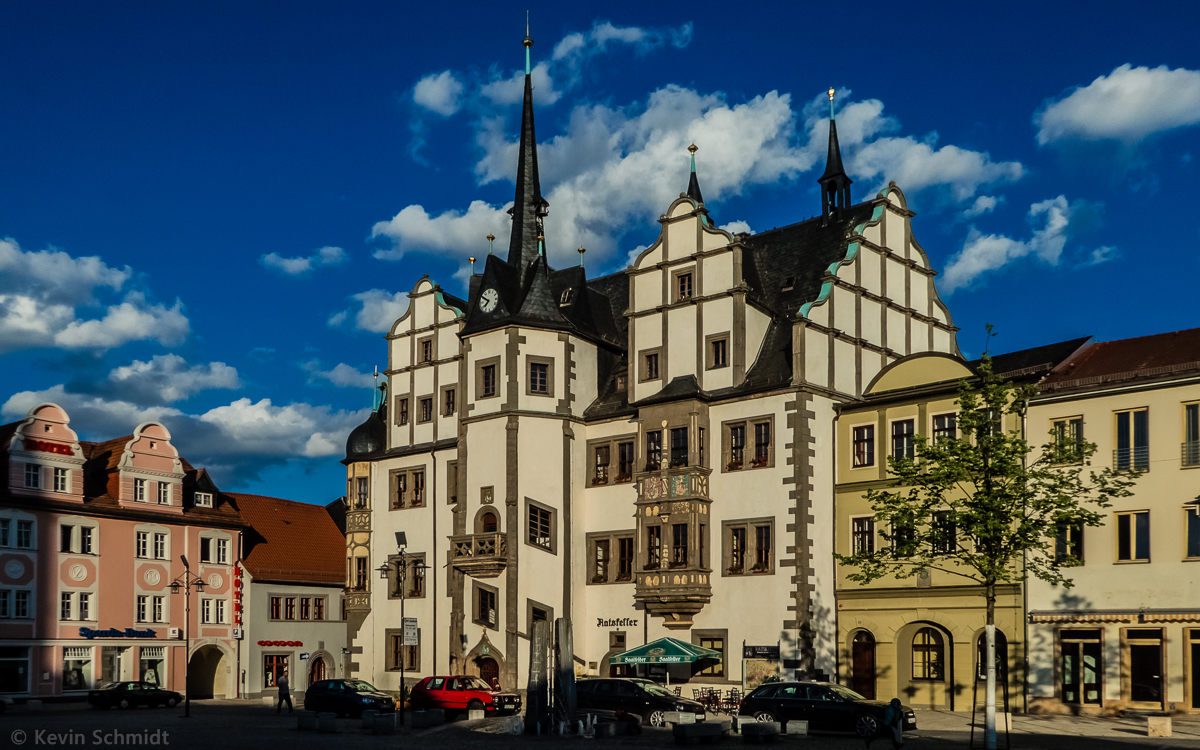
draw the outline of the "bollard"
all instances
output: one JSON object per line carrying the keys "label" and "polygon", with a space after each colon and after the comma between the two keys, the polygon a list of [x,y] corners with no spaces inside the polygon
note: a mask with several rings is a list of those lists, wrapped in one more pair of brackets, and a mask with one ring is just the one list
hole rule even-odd
{"label": "bollard", "polygon": [[317,713],[314,711],[301,710],[296,711],[297,719],[297,729],[303,731],[313,731],[317,729]]}
{"label": "bollard", "polygon": [[1170,716],[1152,716],[1147,718],[1147,737],[1161,737],[1168,738],[1172,736],[1172,721]]}
{"label": "bollard", "polygon": [[482,709],[473,709],[468,711],[468,720],[477,720],[485,718],[486,712]]}
{"label": "bollard", "polygon": [[808,721],[804,720],[790,720],[784,726],[784,734],[791,735],[806,736],[808,733]]}
{"label": "bollard", "polygon": [[275,698],[267,696],[263,696],[261,700],[264,706],[270,708],[274,707],[275,703]]}

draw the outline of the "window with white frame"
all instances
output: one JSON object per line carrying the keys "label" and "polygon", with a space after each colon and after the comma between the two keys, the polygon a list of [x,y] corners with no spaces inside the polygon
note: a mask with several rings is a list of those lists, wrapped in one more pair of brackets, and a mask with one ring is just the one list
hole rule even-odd
{"label": "window with white frame", "polygon": [[90,592],[80,592],[78,596],[78,619],[82,621],[89,621],[93,619],[91,616],[91,598],[92,596]]}
{"label": "window with white frame", "polygon": [[68,470],[64,468],[54,467],[54,492],[65,493],[69,491],[68,486]]}
{"label": "window with white frame", "polygon": [[25,487],[31,489],[39,489],[41,485],[41,465],[30,463],[25,463]]}
{"label": "window with white frame", "polygon": [[17,524],[16,547],[21,548],[33,548],[33,521],[18,520]]}
{"label": "window with white frame", "polygon": [[149,558],[149,532],[142,532],[140,531],[136,533],[136,558],[147,559]]}
{"label": "window with white frame", "polygon": [[212,502],[213,498],[211,493],[203,492],[196,492],[194,495],[194,503],[196,507],[202,507],[211,508],[213,504]]}
{"label": "window with white frame", "polygon": [[222,624],[226,624],[226,603],[224,599],[214,599],[215,609],[214,614],[216,623]]}
{"label": "window with white frame", "polygon": [[168,559],[167,540],[167,533],[154,533],[154,555],[155,559],[164,560]]}
{"label": "window with white frame", "polygon": [[73,619],[73,609],[74,592],[61,592],[60,617],[61,620],[69,620]]}
{"label": "window with white frame", "polygon": [[206,598],[201,600],[201,622],[204,624],[211,624],[215,621],[213,619],[214,613],[214,600]]}
{"label": "window with white frame", "polygon": [[157,623],[161,623],[165,622],[165,597],[161,596],[153,596],[153,621]]}
{"label": "window with white frame", "polygon": [[229,558],[229,541],[225,539],[216,539],[216,563],[219,564],[224,565],[228,564]]}
{"label": "window with white frame", "polygon": [[150,597],[147,595],[137,595],[136,600],[136,621],[140,623],[148,622],[150,613],[149,608]]}
{"label": "window with white frame", "polygon": [[79,530],[79,553],[89,555],[94,554],[94,544],[95,528],[87,526],[81,526]]}
{"label": "window with white frame", "polygon": [[199,540],[199,561],[202,563],[213,563],[213,539],[205,537],[201,537]]}
{"label": "window with white frame", "polygon": [[14,594],[13,612],[12,617],[18,619],[26,619],[30,618],[30,598],[31,592],[27,590],[16,590]]}
{"label": "window with white frame", "polygon": [[147,502],[146,491],[147,480],[139,478],[134,478],[134,500],[138,502]]}
{"label": "window with white frame", "polygon": [[170,504],[170,494],[171,496],[170,484],[165,482],[158,482],[158,503],[164,505]]}

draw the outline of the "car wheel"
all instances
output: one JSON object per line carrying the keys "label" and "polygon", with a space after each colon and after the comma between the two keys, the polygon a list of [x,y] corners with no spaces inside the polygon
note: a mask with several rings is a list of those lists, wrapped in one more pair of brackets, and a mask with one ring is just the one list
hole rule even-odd
{"label": "car wheel", "polygon": [[879,723],[876,717],[870,714],[860,714],[855,720],[855,731],[858,736],[864,739],[873,737],[879,729]]}
{"label": "car wheel", "polygon": [[121,698],[117,704],[119,708],[124,709],[128,709],[132,706],[129,700],[125,698]]}
{"label": "car wheel", "polygon": [[467,703],[467,711],[480,710],[486,710],[483,702],[477,699],[473,699]]}
{"label": "car wheel", "polygon": [[664,727],[666,724],[665,712],[661,710],[652,710],[645,716],[645,723],[653,727]]}
{"label": "car wheel", "polygon": [[754,719],[759,722],[770,723],[775,723],[777,720],[775,716],[769,711],[761,710],[753,714]]}
{"label": "car wheel", "polygon": [[178,699],[172,696],[168,698],[165,705],[168,707],[173,707],[178,704]]}

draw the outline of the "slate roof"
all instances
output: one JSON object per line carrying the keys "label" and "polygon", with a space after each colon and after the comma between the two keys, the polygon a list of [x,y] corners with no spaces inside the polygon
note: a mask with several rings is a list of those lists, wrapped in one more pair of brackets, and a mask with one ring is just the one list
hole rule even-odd
{"label": "slate roof", "polygon": [[256,580],[327,585],[341,585],[344,581],[345,539],[336,522],[325,507],[259,495],[237,493],[229,495],[236,500],[242,516],[250,528],[244,536],[244,566]]}
{"label": "slate roof", "polygon": [[1051,389],[1092,385],[1103,382],[1123,381],[1141,378],[1159,378],[1200,369],[1200,328],[1184,330],[1094,344],[1046,378],[1043,384]]}

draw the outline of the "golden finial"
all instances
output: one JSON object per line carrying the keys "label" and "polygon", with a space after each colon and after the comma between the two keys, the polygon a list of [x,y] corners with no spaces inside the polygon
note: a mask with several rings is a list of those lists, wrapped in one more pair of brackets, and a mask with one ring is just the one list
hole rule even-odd
{"label": "golden finial", "polygon": [[489,233],[486,238],[489,242],[491,242],[495,240],[495,236],[494,235]]}
{"label": "golden finial", "polygon": [[830,100],[832,101],[835,95],[835,89],[832,87],[830,87],[827,93]]}
{"label": "golden finial", "polygon": [[584,264],[584,254],[587,250],[581,245],[577,251],[579,253],[580,261],[581,268]]}
{"label": "golden finial", "polygon": [[476,262],[476,258],[474,256],[470,256],[469,259],[470,264],[472,264],[472,265]]}
{"label": "golden finial", "polygon": [[530,35],[529,20],[529,12],[527,9],[527,31],[526,36],[523,40],[523,44],[527,49],[533,45],[533,41]]}
{"label": "golden finial", "polygon": [[688,148],[689,152],[694,155],[698,150],[698,146],[696,146],[693,142]]}

